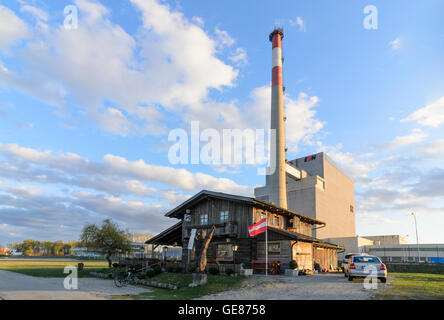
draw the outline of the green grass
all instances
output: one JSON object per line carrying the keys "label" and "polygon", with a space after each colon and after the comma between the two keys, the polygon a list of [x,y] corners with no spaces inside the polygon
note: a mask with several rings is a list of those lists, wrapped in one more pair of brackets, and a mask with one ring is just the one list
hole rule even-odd
{"label": "green grass", "polygon": [[390,273],[387,287],[383,290],[375,294],[374,299],[392,300],[409,299],[420,300],[427,299],[440,300],[444,299],[444,275],[435,274],[413,273]]}
{"label": "green grass", "polygon": [[[6,270],[28,275],[38,277],[46,277],[63,278],[67,276],[64,272],[64,267],[70,265],[76,266],[80,261],[56,261],[34,260],[30,259],[26,261],[14,261],[0,260],[0,270]],[[105,261],[84,261],[84,270],[78,272],[79,278],[86,277],[90,277],[89,273],[93,271],[97,272],[107,267],[108,263]]]}
{"label": "green grass", "polygon": [[245,278],[241,276],[211,275],[208,275],[208,282],[204,285],[192,288],[188,286],[192,281],[192,274],[186,274],[162,273],[152,278],[150,280],[161,282],[174,284],[180,287],[176,290],[174,290],[155,288],[150,287],[151,292],[148,292],[137,295],[120,296],[119,298],[128,299],[144,299],[167,300],[185,300],[197,298],[205,295],[217,293],[235,288],[241,287],[242,283]]}

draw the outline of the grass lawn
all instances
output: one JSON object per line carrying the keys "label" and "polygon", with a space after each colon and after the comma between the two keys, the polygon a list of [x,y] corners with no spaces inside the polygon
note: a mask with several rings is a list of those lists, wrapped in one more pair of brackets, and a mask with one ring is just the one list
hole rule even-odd
{"label": "grass lawn", "polygon": [[89,277],[89,273],[93,271],[98,271],[108,267],[108,263],[105,261],[54,261],[36,260],[30,259],[26,261],[8,261],[2,259],[0,262],[0,270],[6,270],[38,277],[46,277],[63,278],[67,276],[64,272],[64,267],[70,265],[76,266],[80,262],[84,262],[84,270],[78,272],[79,278],[85,277]]}
{"label": "grass lawn", "polygon": [[176,300],[182,300],[198,298],[205,295],[212,294],[232,289],[241,287],[242,283],[245,278],[241,276],[211,275],[209,273],[207,284],[192,288],[187,286],[192,282],[192,275],[190,274],[162,273],[151,278],[151,280],[166,283],[175,284],[180,287],[176,290],[172,290],[149,287],[152,292],[148,292],[137,295],[120,296],[117,298],[138,299]]}
{"label": "grass lawn", "polygon": [[386,300],[399,299],[413,299],[417,300],[424,299],[444,299],[444,275],[436,274],[412,273],[390,273],[387,288],[375,294],[374,299],[382,299]]}

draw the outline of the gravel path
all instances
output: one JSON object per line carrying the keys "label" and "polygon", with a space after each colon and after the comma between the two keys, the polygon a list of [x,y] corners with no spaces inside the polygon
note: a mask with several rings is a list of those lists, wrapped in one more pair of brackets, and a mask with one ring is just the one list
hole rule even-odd
{"label": "gravel path", "polygon": [[[345,278],[343,274],[324,274],[316,275],[295,277],[275,276],[270,276],[266,278],[263,276],[254,276],[247,279],[243,288],[227,291],[218,294],[201,297],[200,300],[237,300],[241,299],[246,300],[254,299],[273,300],[361,300],[370,299],[371,291],[364,289],[362,280],[355,280],[350,282]],[[378,282],[378,289],[384,288],[385,284]],[[371,290],[373,292],[377,290]]]}
{"label": "gravel path", "polygon": [[34,277],[4,270],[0,270],[0,300],[4,299],[9,300],[98,300],[113,299],[112,295],[138,294],[151,291],[149,289],[135,286],[128,286],[120,288],[115,287],[113,280],[109,280],[92,278],[79,278],[78,281],[79,290],[65,290],[63,284],[64,278],[48,278]]}

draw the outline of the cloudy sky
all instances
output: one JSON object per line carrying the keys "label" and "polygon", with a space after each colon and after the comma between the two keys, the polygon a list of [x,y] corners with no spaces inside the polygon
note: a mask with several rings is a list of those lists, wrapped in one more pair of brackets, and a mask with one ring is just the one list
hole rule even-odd
{"label": "cloudy sky", "polygon": [[[324,150],[354,178],[356,190],[357,233],[361,235],[402,234],[412,243],[416,242],[412,212],[417,213],[420,243],[444,242],[444,102],[444,3],[440,0],[431,0],[421,3],[398,0],[370,2],[377,10],[377,29],[365,28],[367,1],[344,0],[332,1],[176,1],[145,0],[113,1],[7,0],[0,3],[0,244],[31,238],[43,240],[76,240],[83,225],[110,217],[132,231],[156,233],[176,222],[163,216],[168,209],[202,189],[252,196],[254,187],[265,183],[253,165],[173,165],[168,160],[168,133],[175,128],[189,129],[191,121],[198,120],[201,128],[269,128],[271,50],[268,35],[275,25],[284,27],[284,80],[286,88],[287,143],[289,160]],[[73,29],[72,9],[74,5],[78,13],[78,25]]]}

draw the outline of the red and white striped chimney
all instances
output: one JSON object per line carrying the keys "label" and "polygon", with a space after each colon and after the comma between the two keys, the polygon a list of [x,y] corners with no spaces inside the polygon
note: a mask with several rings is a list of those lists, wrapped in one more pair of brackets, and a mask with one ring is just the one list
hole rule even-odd
{"label": "red and white striped chimney", "polygon": [[284,36],[283,29],[276,29],[270,34],[269,39],[272,43],[272,87],[271,110],[271,129],[274,129],[276,133],[275,148],[271,148],[270,153],[271,167],[273,167],[273,160],[276,168],[269,178],[269,191],[270,197],[269,201],[274,203],[276,205],[286,209],[287,205],[286,178],[285,153],[285,142],[284,113],[283,98],[282,55],[281,42]]}

